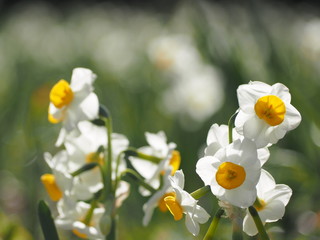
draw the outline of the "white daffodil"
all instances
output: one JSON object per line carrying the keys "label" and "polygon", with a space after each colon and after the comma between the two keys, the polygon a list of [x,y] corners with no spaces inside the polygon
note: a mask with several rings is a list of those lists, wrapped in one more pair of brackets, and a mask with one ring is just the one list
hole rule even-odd
{"label": "white daffodil", "polygon": [[[96,162],[101,165],[104,165],[105,158],[104,154],[104,150],[107,147],[107,137],[106,128],[102,126],[97,126],[87,121],[83,121],[78,124],[80,135],[76,136],[70,135],[66,137],[65,144],[69,159],[68,164],[68,168],[71,173],[79,169],[83,166],[88,163]],[[90,199],[92,195],[103,187],[102,178],[98,167],[82,173],[74,178],[75,185],[74,186],[76,192],[79,199],[83,200]],[[112,136],[112,151],[113,149],[112,165],[113,169],[112,174],[114,180],[116,177],[115,169],[116,167],[117,157],[121,151],[126,150],[130,142],[122,135],[113,133]],[[119,172],[124,170],[126,167],[125,161],[122,159],[119,164]],[[103,150],[100,150],[101,146]]]}
{"label": "white daffodil", "polygon": [[62,150],[63,151],[58,152],[53,158],[50,153],[45,153],[44,158],[49,166],[52,170],[52,174],[47,173],[41,176],[41,180],[44,185],[47,192],[49,196],[52,201],[56,201],[60,200],[63,196],[67,195],[68,196],[72,195],[73,182],[73,178],[69,173],[67,168],[68,156],[66,151]]}
{"label": "white daffodil", "polygon": [[95,207],[87,203],[78,200],[78,202],[71,198],[64,198],[59,201],[57,205],[58,215],[55,220],[57,227],[66,230],[70,230],[77,236],[83,239],[89,239],[100,240],[104,239],[104,237],[100,230],[99,223],[101,218],[104,213],[105,209],[99,206]]}
{"label": "white daffodil", "polygon": [[199,224],[203,224],[208,221],[210,216],[201,206],[197,205],[198,201],[193,198],[189,193],[183,190],[184,186],[184,175],[182,170],[177,170],[174,176],[169,176],[170,183],[174,194],[165,197],[164,202],[176,221],[183,219],[183,214],[185,214],[185,222],[186,226],[190,233],[191,233],[195,236],[199,235],[200,228]]}
{"label": "white daffodil", "polygon": [[93,83],[96,77],[96,76],[91,70],[84,68],[75,68],[73,71],[70,84],[63,79],[54,85],[50,92],[50,101],[48,113],[48,120],[52,123],[56,123],[63,122],[63,126],[60,132],[56,145],[60,146],[63,142],[67,134],[77,127],[77,122],[85,120],[91,120],[98,117],[99,105],[98,99],[95,93],[93,93]]}
{"label": "white daffodil", "polygon": [[[140,175],[145,178],[145,182],[149,184],[156,189],[160,186],[160,177],[167,169],[171,169],[172,176],[176,170],[179,169],[181,160],[179,151],[175,150],[176,144],[171,142],[172,143],[167,143],[167,139],[165,133],[161,131],[155,134],[147,132],[145,134],[146,139],[149,145],[150,146],[145,146],[138,149],[139,152],[162,159],[164,159],[157,164],[137,157],[130,157],[129,159],[134,167]],[[149,196],[151,192],[141,187],[140,191],[143,196]]]}
{"label": "white daffodil", "polygon": [[301,114],[290,104],[291,100],[291,96],[287,87],[280,83],[277,83],[271,86],[262,82],[255,81],[248,84],[240,85],[237,90],[238,99],[240,110],[235,120],[235,124],[237,132],[247,138],[254,140],[258,148],[266,146],[269,144],[275,144],[279,139],[283,138],[287,131],[289,131],[297,127],[301,120]]}
{"label": "white daffodil", "polygon": [[228,202],[233,205],[244,208],[252,205],[256,198],[256,185],[259,179],[261,170],[260,162],[257,155],[257,151],[255,143],[248,139],[244,138],[245,139],[239,139],[223,148],[219,149],[214,156],[205,156],[198,161],[196,167],[196,171],[204,183],[206,185],[210,185],[212,193],[220,200]]}
{"label": "white daffodil", "polygon": [[152,217],[155,208],[158,207],[161,212],[165,212],[169,211],[164,201],[164,198],[168,196],[174,196],[174,193],[169,181],[169,175],[171,174],[171,170],[167,170],[164,174],[163,179],[163,184],[161,188],[151,196],[149,200],[143,205],[143,210],[145,214],[143,218],[143,225],[146,226],[148,225]]}
{"label": "white daffodil", "polygon": [[[257,199],[254,205],[258,213],[263,224],[267,222],[275,222],[283,217],[285,212],[285,207],[288,203],[291,197],[292,193],[291,188],[286,185],[282,184],[276,184],[271,174],[264,170],[262,170],[260,179],[256,187],[257,189]],[[243,224],[243,230],[250,236],[257,235],[258,231],[251,215],[247,209],[247,213],[244,219]]]}
{"label": "white daffodil", "polygon": [[[207,146],[205,149],[205,156],[212,156],[221,148],[226,147],[229,143],[229,130],[227,125],[223,125],[213,124],[210,129],[207,136]],[[261,166],[267,161],[270,155],[270,153],[267,147],[263,148],[257,149],[258,159],[260,160]],[[243,136],[239,135],[235,130],[233,127],[232,132],[233,141],[234,141],[238,139],[243,139]]]}

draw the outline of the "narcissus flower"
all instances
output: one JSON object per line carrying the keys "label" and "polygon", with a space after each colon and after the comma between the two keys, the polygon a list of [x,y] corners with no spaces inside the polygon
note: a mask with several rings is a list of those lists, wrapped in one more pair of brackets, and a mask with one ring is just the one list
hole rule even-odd
{"label": "narcissus flower", "polygon": [[[137,157],[130,157],[129,159],[133,166],[141,176],[145,177],[145,182],[149,184],[156,189],[160,187],[160,178],[164,173],[167,169],[171,169],[171,175],[175,174],[175,171],[179,169],[181,160],[180,154],[176,149],[176,144],[171,142],[167,144],[167,139],[165,133],[161,131],[155,134],[147,132],[145,134],[146,139],[149,145],[139,148],[138,151],[148,155],[156,157],[162,160],[158,163],[151,162]],[[143,188],[140,188],[140,191],[143,196],[149,196],[151,193]]]}
{"label": "narcissus flower", "polygon": [[164,198],[164,202],[176,221],[177,221],[183,218],[183,214],[185,214],[185,222],[186,226],[190,233],[191,233],[195,236],[199,234],[200,229],[199,224],[203,224],[208,221],[210,215],[202,207],[197,204],[198,201],[193,198],[189,193],[183,190],[184,186],[184,175],[182,170],[177,170],[174,176],[169,176],[170,183],[173,190],[173,194],[169,195]]}
{"label": "narcissus flower", "polygon": [[[205,156],[212,156],[221,148],[226,147],[229,143],[229,135],[228,137],[229,132],[228,127],[227,125],[223,125],[213,124],[210,129],[207,136],[207,146],[205,149]],[[261,166],[267,161],[270,155],[270,153],[267,147],[263,148],[261,148],[257,150],[258,158],[260,160]],[[234,141],[238,139],[243,139],[243,136],[239,135],[235,130],[234,128],[232,129],[233,141]]]}
{"label": "narcissus flower", "polygon": [[[283,217],[285,212],[285,207],[288,203],[292,194],[291,188],[286,185],[282,184],[276,184],[271,174],[264,170],[262,170],[260,179],[257,185],[257,199],[254,205],[258,213],[263,224],[267,222],[275,222]],[[258,231],[252,217],[248,211],[246,215],[243,222],[243,229],[247,234],[251,236],[256,235]]]}
{"label": "narcissus flower", "polygon": [[101,218],[104,213],[105,209],[99,206],[95,207],[87,203],[80,201],[77,202],[75,199],[69,198],[64,198],[59,201],[57,205],[58,215],[55,221],[58,228],[66,230],[71,230],[74,234],[80,238],[85,239],[95,239],[93,240],[106,239],[103,235],[100,230],[99,223]]}
{"label": "narcissus flower", "polygon": [[52,123],[56,123],[63,122],[63,126],[60,132],[56,145],[59,146],[63,143],[66,134],[70,132],[77,127],[77,122],[85,120],[92,120],[98,117],[99,103],[98,99],[95,93],[93,93],[93,83],[96,77],[96,76],[91,70],[83,68],[75,68],[73,71],[70,84],[63,79],[54,85],[50,92],[50,101],[48,113],[48,120]]}
{"label": "narcissus flower", "polygon": [[196,171],[204,183],[206,185],[210,185],[212,193],[220,200],[228,202],[233,205],[244,208],[253,204],[256,198],[256,185],[259,179],[261,170],[261,165],[257,155],[257,151],[255,143],[248,139],[244,138],[243,140],[239,139],[223,148],[219,149],[213,156],[205,156],[198,161],[196,167]]}
{"label": "narcissus flower", "polygon": [[235,124],[237,132],[247,138],[254,140],[258,148],[266,146],[269,144],[275,144],[279,139],[283,138],[287,131],[289,131],[297,127],[301,120],[301,114],[290,104],[291,100],[291,96],[287,87],[280,83],[277,83],[271,86],[261,82],[255,81],[248,84],[240,85],[237,90],[238,99],[240,110],[235,120]]}

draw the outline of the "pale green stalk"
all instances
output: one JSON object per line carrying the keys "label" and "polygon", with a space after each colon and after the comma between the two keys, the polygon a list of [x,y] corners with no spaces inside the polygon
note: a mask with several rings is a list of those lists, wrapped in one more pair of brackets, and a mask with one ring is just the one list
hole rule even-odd
{"label": "pale green stalk", "polygon": [[205,195],[209,192],[210,192],[210,186],[208,185],[206,186],[204,186],[196,190],[190,194],[194,199],[199,199]]}
{"label": "pale green stalk", "polygon": [[224,212],[225,211],[221,208],[219,208],[217,212],[215,214],[210,225],[206,234],[204,238],[202,239],[205,240],[212,240],[214,237],[214,235],[216,231],[219,221]]}
{"label": "pale green stalk", "polygon": [[233,138],[232,133],[234,123],[233,122],[234,119],[238,113],[238,109],[229,119],[228,124],[228,129],[229,143],[232,143],[233,142]]}
{"label": "pale green stalk", "polygon": [[255,223],[258,230],[259,234],[261,238],[261,240],[269,240],[269,236],[267,234],[263,224],[262,223],[262,222],[256,209],[252,206],[251,206],[248,208],[251,215]]}

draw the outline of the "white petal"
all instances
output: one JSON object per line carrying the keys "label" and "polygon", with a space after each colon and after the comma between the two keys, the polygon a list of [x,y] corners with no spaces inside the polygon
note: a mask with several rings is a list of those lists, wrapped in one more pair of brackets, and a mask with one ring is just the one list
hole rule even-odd
{"label": "white petal", "polygon": [[263,169],[261,169],[261,173],[259,181],[257,185],[257,194],[259,198],[265,201],[266,201],[265,197],[265,193],[275,188],[276,184],[274,179],[270,173]]}
{"label": "white petal", "polygon": [[197,204],[195,209],[193,218],[198,222],[201,224],[203,224],[207,222],[210,217],[210,216],[206,211],[205,209],[198,205]]}
{"label": "white petal", "polygon": [[278,200],[274,200],[266,205],[265,208],[261,211],[259,213],[260,216],[262,221],[269,222],[274,222],[280,219],[284,216],[285,211],[285,207],[283,203],[282,202]]}
{"label": "white petal", "polygon": [[289,90],[286,86],[281,83],[277,83],[273,85],[272,84],[272,89],[270,94],[273,95],[277,96],[282,99],[285,103],[290,103],[291,99],[291,94],[290,96]]}
{"label": "white petal", "polygon": [[210,156],[209,156],[199,159],[196,165],[196,171],[200,178],[201,178],[205,185],[210,185],[214,177],[213,173],[217,170],[213,168],[212,163],[213,163],[215,158]]}
{"label": "white petal", "polygon": [[243,183],[243,185],[237,188],[230,190],[226,190],[224,195],[221,200],[225,200],[227,201],[233,205],[243,208],[244,208],[248,207],[252,205],[256,199],[257,193],[256,195],[256,191],[255,187],[254,189],[243,187],[244,185]]}
{"label": "white petal", "polygon": [[270,152],[268,148],[266,146],[265,148],[261,148],[257,150],[258,158],[260,161],[261,166],[263,166],[267,160],[268,160],[270,156]]}
{"label": "white petal", "polygon": [[268,128],[268,124],[263,121],[256,116],[246,121],[243,127],[243,133],[244,137],[254,140],[256,144],[257,148],[261,148],[267,146],[269,142],[267,138],[266,137],[266,131]]}
{"label": "white petal", "polygon": [[194,220],[190,215],[191,214],[186,214],[185,221],[186,226],[189,232],[193,234],[195,236],[197,236],[199,234],[200,228],[199,224],[196,222]]}
{"label": "white petal", "polygon": [[171,176],[170,179],[172,179],[173,183],[178,186],[182,189],[184,188],[185,178],[184,179],[184,174],[182,170],[177,170],[172,178]]}
{"label": "white petal", "polygon": [[93,90],[92,85],[96,77],[96,76],[90,69],[82,68],[75,68],[72,74],[70,86],[74,92],[77,92],[85,90],[91,91]]}
{"label": "white petal", "polygon": [[287,131],[295,129],[300,123],[301,121],[301,116],[298,110],[290,104],[286,104],[286,109],[285,120],[287,123]]}
{"label": "white petal", "polygon": [[83,113],[86,117],[87,118],[82,120],[92,120],[96,118],[98,118],[99,107],[99,103],[97,95],[94,93],[90,93],[80,104],[79,106]]}
{"label": "white petal", "polygon": [[252,113],[254,110],[254,106],[257,100],[271,91],[271,86],[262,82],[250,82],[250,84],[248,84],[240,85],[237,90],[237,93],[239,105],[241,110],[247,113]]}
{"label": "white petal", "polygon": [[279,200],[280,201],[286,206],[288,203],[292,195],[292,189],[288,186],[284,184],[277,184],[274,189],[270,190],[266,195],[265,193],[265,201],[270,202],[275,200]]}
{"label": "white petal", "polygon": [[247,210],[247,213],[245,217],[244,216],[243,225],[243,230],[246,234],[250,236],[254,236],[254,235],[258,234],[258,231],[255,224],[253,219],[249,212]]}

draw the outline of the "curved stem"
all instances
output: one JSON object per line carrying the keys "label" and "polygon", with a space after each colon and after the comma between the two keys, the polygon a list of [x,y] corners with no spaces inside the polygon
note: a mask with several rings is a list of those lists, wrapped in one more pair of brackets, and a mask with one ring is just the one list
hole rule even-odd
{"label": "curved stem", "polygon": [[209,192],[210,192],[210,187],[211,186],[207,185],[205,186],[204,186],[194,191],[190,194],[194,199],[199,199],[205,195]]}
{"label": "curved stem", "polygon": [[251,206],[248,208],[251,215],[255,223],[261,238],[261,240],[269,240],[269,236],[267,234],[257,211],[253,206]]}
{"label": "curved stem", "polygon": [[228,129],[229,143],[232,143],[233,142],[233,138],[232,133],[233,125],[234,125],[232,121],[233,121],[238,113],[239,110],[238,110],[229,118],[228,125]]}
{"label": "curved stem", "polygon": [[126,175],[130,176],[133,180],[134,180],[140,185],[145,188],[152,193],[152,194],[156,192],[156,189],[155,189],[144,181],[142,177],[137,173],[133,170],[131,169],[127,169],[121,173],[121,178]]}
{"label": "curved stem", "polygon": [[224,212],[225,211],[221,208],[219,208],[215,214],[213,219],[204,238],[202,239],[205,240],[212,240],[216,231],[219,221]]}

